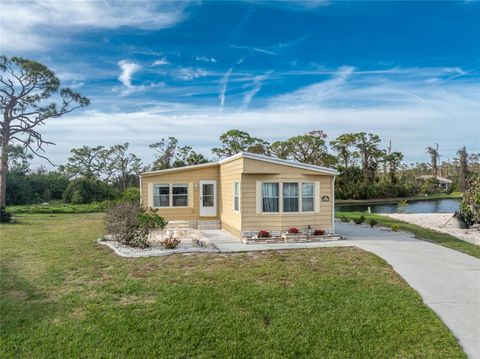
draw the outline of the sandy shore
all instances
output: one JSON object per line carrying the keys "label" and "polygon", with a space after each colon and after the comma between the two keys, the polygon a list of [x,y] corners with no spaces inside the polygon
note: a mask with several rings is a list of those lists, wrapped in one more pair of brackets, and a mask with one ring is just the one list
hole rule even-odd
{"label": "sandy shore", "polygon": [[[460,229],[456,219],[449,220],[453,215],[453,213],[421,213],[419,214],[383,214],[386,216],[434,230],[452,235],[460,239],[476,245],[480,245],[480,229]],[[448,220],[450,222],[445,224]]]}

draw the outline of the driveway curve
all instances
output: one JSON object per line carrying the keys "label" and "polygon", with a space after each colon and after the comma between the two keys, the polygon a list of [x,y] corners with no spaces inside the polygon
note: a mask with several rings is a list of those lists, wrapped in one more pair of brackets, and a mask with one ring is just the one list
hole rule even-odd
{"label": "driveway curve", "polygon": [[425,303],[436,312],[457,338],[468,356],[475,359],[480,359],[480,260],[466,254],[435,244],[413,238],[406,233],[400,232],[396,233],[382,229],[373,229],[346,223],[336,223],[336,232],[350,240],[344,242],[374,253],[388,262],[422,297]]}

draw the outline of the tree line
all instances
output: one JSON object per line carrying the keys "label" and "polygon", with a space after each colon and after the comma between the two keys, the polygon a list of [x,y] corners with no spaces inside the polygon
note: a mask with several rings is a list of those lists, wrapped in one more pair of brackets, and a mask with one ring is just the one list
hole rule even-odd
{"label": "tree line", "polygon": [[340,199],[362,199],[411,196],[421,193],[435,193],[441,191],[436,179],[420,182],[416,178],[423,174],[442,175],[453,180],[453,184],[450,190],[464,190],[468,177],[480,172],[479,154],[468,154],[464,147],[458,151],[458,157],[449,162],[440,162],[439,145],[426,147],[426,154],[430,155],[430,163],[404,164],[402,152],[394,150],[391,141],[385,148],[381,147],[381,138],[375,134],[368,134],[364,132],[343,134],[329,141],[325,131],[317,130],[272,143],[239,130],[230,130],[220,136],[220,146],[211,150],[213,157],[209,158],[195,151],[189,146],[181,146],[175,137],[163,138],[158,142],[148,145],[155,155],[152,163],[146,164],[135,154],[130,151],[130,143],[125,143],[108,147],[100,145],[91,147],[87,146],[71,149],[71,155],[64,164],[51,172],[43,168],[32,170],[29,163],[33,156],[19,146],[10,146],[7,198],[7,204],[23,204],[49,201],[53,199],[62,199],[67,202],[80,203],[116,198],[129,188],[139,187],[139,176],[141,172],[179,167],[205,163],[244,151],[297,161],[310,164],[337,168],[339,175],[336,181],[336,196]]}

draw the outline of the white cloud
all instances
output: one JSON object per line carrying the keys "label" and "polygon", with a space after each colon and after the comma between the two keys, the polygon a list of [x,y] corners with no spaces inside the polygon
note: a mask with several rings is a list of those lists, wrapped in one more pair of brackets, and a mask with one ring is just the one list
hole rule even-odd
{"label": "white cloud", "polygon": [[[183,144],[190,145],[211,157],[210,149],[218,145],[218,137],[228,129],[239,128],[270,141],[282,139],[314,129],[324,129],[331,139],[342,133],[362,131],[378,133],[385,142],[392,140],[394,147],[405,153],[405,161],[426,161],[425,147],[436,142],[440,143],[442,159],[452,158],[459,147],[466,145],[469,152],[480,152],[480,120],[480,83],[465,70],[465,78],[458,78],[454,81],[448,79],[453,72],[447,69],[398,69],[387,73],[357,70],[346,66],[330,72],[331,78],[270,99],[263,108],[247,108],[240,112],[230,106],[219,112],[218,105],[201,106],[185,103],[146,102],[137,104],[139,110],[125,111],[99,111],[91,110],[75,113],[48,123],[42,130],[46,139],[56,142],[58,146],[48,146],[47,153],[57,164],[65,161],[71,147],[100,144],[111,145],[128,141],[132,143],[133,149],[144,161],[151,162],[153,155],[147,144],[155,142],[161,137],[174,136],[179,138]],[[225,104],[226,85],[234,70],[224,74],[220,94],[221,107]],[[278,73],[256,75],[265,77],[252,82],[250,91],[254,97],[257,86]],[[132,81],[132,73],[127,71],[122,79],[126,86],[135,86]],[[439,82],[428,83],[425,79],[433,76],[439,77]],[[132,69],[130,60],[126,69]]]}
{"label": "white cloud", "polygon": [[132,84],[132,77],[134,73],[138,72],[141,68],[141,66],[129,60],[122,60],[117,63],[121,70],[121,74],[119,75],[118,79],[126,88],[122,94],[128,94],[136,90],[138,87]]}
{"label": "white cloud", "polygon": [[164,57],[160,59],[154,61],[152,65],[155,66],[159,66],[168,65],[169,63],[166,58],[167,57]]}
{"label": "white cloud", "polygon": [[319,104],[324,100],[336,96],[341,89],[342,85],[346,83],[347,79],[353,74],[355,69],[349,66],[340,67],[337,71],[331,72],[333,76],[331,79],[313,84],[292,92],[278,96],[270,102],[272,107],[279,106],[295,107],[304,105]]}
{"label": "white cloud", "polygon": [[131,27],[145,29],[159,29],[171,27],[183,19],[186,2],[167,3],[150,0],[138,1],[100,1],[78,0],[73,1],[61,0],[42,0],[20,1],[2,0],[0,4],[0,48],[5,52],[39,51],[47,49],[60,41],[68,41],[69,36],[84,30],[103,28],[108,29],[123,27]]}
{"label": "white cloud", "polygon": [[196,69],[189,67],[185,67],[175,70],[175,71],[174,75],[178,78],[184,80],[189,80],[198,79],[196,78],[207,76],[207,72],[205,70],[201,69]]}
{"label": "white cloud", "polygon": [[244,49],[250,51],[256,52],[273,56],[276,55],[276,52],[263,48],[253,46],[249,46],[237,45],[233,44],[229,46],[232,48],[240,49]]}
{"label": "white cloud", "polygon": [[211,57],[198,56],[194,59],[197,61],[211,63],[215,63],[218,61],[215,58]]}
{"label": "white cloud", "polygon": [[270,71],[262,75],[256,76],[253,81],[252,86],[252,88],[244,94],[244,100],[243,98],[242,108],[243,110],[247,109],[250,104],[250,103],[253,98],[261,89],[265,80],[269,77],[267,76],[272,72]]}
{"label": "white cloud", "polygon": [[228,86],[228,81],[233,69],[232,67],[228,69],[228,70],[223,77],[221,82],[219,98],[220,100],[220,112],[223,112],[225,102],[227,86]]}

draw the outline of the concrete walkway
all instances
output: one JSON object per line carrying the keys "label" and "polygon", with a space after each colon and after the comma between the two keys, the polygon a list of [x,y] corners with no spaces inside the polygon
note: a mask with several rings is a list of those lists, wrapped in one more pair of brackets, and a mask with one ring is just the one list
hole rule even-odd
{"label": "concrete walkway", "polygon": [[219,230],[201,232],[222,252],[233,252],[259,250],[308,248],[339,246],[355,246],[378,255],[389,263],[414,289],[418,291],[427,305],[434,310],[450,329],[457,338],[467,354],[471,358],[480,359],[480,260],[457,251],[431,243],[413,238],[408,234],[401,232],[396,233],[380,229],[372,229],[361,226],[338,222],[336,226],[336,232],[346,237],[348,240],[331,242],[252,245],[244,245],[235,237],[227,232]]}

